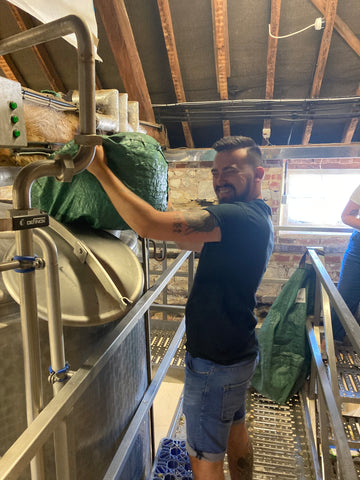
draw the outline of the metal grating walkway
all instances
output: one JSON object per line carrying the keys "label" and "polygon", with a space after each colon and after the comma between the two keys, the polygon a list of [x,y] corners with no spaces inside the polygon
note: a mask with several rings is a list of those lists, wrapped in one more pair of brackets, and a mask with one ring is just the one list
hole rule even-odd
{"label": "metal grating walkway", "polygon": [[314,479],[305,431],[303,424],[302,409],[298,395],[293,397],[285,406],[279,405],[253,391],[248,394],[248,422],[249,432],[253,440],[254,450],[254,480],[305,480]]}
{"label": "metal grating walkway", "polygon": [[[253,440],[255,462],[254,467],[254,480],[314,480],[305,430],[303,424],[302,409],[299,398],[295,396],[287,405],[281,406],[265,398],[253,391],[248,391],[247,422],[250,434]],[[175,333],[173,330],[154,328],[151,335],[152,358],[155,367],[160,363]],[[185,339],[183,339],[173,360],[171,368],[180,369],[184,368]],[[180,413],[173,435],[174,440],[185,440],[185,418]],[[226,479],[231,479],[228,473],[225,469]]]}
{"label": "metal grating walkway", "polygon": [[[155,328],[151,330],[151,350],[152,362],[154,366],[158,366],[166,352],[166,350],[170,344],[175,334],[175,330]],[[173,358],[171,362],[170,367],[180,368],[181,369],[185,367],[184,359],[185,353],[185,345],[186,339],[183,337],[178,348],[176,353]]]}
{"label": "metal grating walkway", "polygon": [[356,352],[354,352],[351,346],[340,345],[342,346],[336,346],[335,351],[337,365],[340,395],[349,399],[354,399],[354,401],[360,401],[360,359]]}

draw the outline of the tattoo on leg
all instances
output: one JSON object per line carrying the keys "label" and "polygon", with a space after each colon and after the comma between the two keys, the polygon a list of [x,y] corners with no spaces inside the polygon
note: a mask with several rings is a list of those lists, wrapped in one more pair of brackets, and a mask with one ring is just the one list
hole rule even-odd
{"label": "tattoo on leg", "polygon": [[250,451],[243,457],[238,458],[237,463],[237,470],[239,474],[240,474],[242,479],[247,480],[252,480],[253,478],[253,449],[251,444],[250,442],[249,447]]}

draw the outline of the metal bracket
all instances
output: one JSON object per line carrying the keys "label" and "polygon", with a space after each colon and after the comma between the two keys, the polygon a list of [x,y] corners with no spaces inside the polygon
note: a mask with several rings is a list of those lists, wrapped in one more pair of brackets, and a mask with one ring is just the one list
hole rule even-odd
{"label": "metal bracket", "polygon": [[151,243],[153,247],[154,251],[153,253],[153,257],[156,261],[161,262],[167,257],[167,245],[165,241],[163,243],[163,249],[159,255],[157,251],[157,246],[155,241],[151,239],[149,239],[149,243]]}
{"label": "metal bracket", "polygon": [[53,384],[57,382],[64,382],[68,380],[70,378],[68,373],[70,368],[68,363],[66,362],[65,366],[61,369],[57,371],[54,371],[50,365],[48,369],[49,373],[48,380],[50,384]]}
{"label": "metal bracket", "polygon": [[37,228],[49,226],[49,217],[47,213],[36,209],[24,210],[17,210],[13,209],[8,211],[10,218],[4,218],[0,219],[0,231],[14,231]]}
{"label": "metal bracket", "polygon": [[77,241],[73,246],[73,251],[76,256],[80,261],[82,263],[86,263],[86,259],[88,255],[88,251],[84,243],[80,241]]}
{"label": "metal bracket", "polygon": [[76,144],[80,145],[91,146],[101,145],[103,141],[102,137],[98,135],[86,134],[80,134],[74,136],[74,140]]}
{"label": "metal bracket", "polygon": [[44,269],[45,267],[45,260],[41,258],[37,257],[37,255],[31,256],[19,256],[17,255],[12,258],[12,261],[16,261],[20,262],[20,266],[19,267],[14,269],[15,272],[20,273],[26,273],[31,272],[38,269]]}
{"label": "metal bracket", "polygon": [[63,182],[71,182],[74,176],[74,163],[72,157],[68,154],[64,154],[66,155],[59,155],[55,156],[55,161],[56,161],[62,164],[63,168],[61,175],[61,176],[56,177],[57,180]]}
{"label": "metal bracket", "polygon": [[106,291],[125,309],[133,302],[126,297],[122,295],[113,281],[93,252],[87,247],[85,243],[78,240],[68,229],[51,217],[50,220],[50,228],[64,239],[73,249],[74,254],[82,263],[86,263],[92,271]]}

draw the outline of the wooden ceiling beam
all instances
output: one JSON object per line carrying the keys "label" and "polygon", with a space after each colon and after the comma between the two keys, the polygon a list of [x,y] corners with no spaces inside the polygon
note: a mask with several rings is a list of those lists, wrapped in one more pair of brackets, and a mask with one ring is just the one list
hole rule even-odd
{"label": "wooden ceiling beam", "polygon": [[20,83],[25,86],[24,80],[19,72],[15,67],[14,65],[7,56],[0,56],[0,67],[4,74],[6,78]]}
{"label": "wooden ceiling beam", "polygon": [[[355,117],[350,120],[347,123],[344,129],[342,140],[342,143],[351,143],[352,140],[359,121],[358,117]],[[356,96],[360,96],[360,83],[355,94]]]}
{"label": "wooden ceiling beam", "polygon": [[[186,99],[178,56],[172,20],[170,8],[168,0],[157,0],[161,23],[166,47],[170,69],[176,97],[178,103],[186,102]],[[182,122],[182,126],[184,134],[186,145],[189,148],[194,148],[194,143],[191,132],[190,126],[188,122]]]}
{"label": "wooden ceiling beam", "polygon": [[[50,85],[51,89],[57,92],[66,92],[64,84],[57,71],[50,57],[47,49],[44,43],[36,46],[31,47],[43,72],[47,79]],[[23,31],[29,30],[26,22],[32,26],[30,28],[34,27],[34,25],[31,16],[25,12],[19,10],[15,5],[9,4],[10,10],[20,30]]]}
{"label": "wooden ceiling beam", "polygon": [[[273,37],[279,36],[280,11],[281,11],[281,0],[271,0],[271,7],[270,31],[273,36],[268,35],[267,65],[267,71],[265,93],[265,99],[272,99],[274,94],[275,73],[277,52],[278,39]],[[271,129],[271,123],[270,119],[265,119],[263,125],[263,132]],[[263,136],[263,144],[266,140]]]}
{"label": "wooden ceiling beam", "polygon": [[[336,15],[338,0],[328,0],[326,4],[325,19],[325,26],[322,37],[318,57],[313,81],[310,98],[315,98],[319,96],[323,79],[329,51]],[[309,120],[306,125],[302,140],[302,144],[308,144],[310,140],[313,126],[313,121]]]}
{"label": "wooden ceiling beam", "polygon": [[6,78],[11,79],[9,80],[17,81],[17,79],[14,73],[11,69],[6,61],[3,56],[0,56],[0,67],[4,74]]}
{"label": "wooden ceiling beam", "polygon": [[[211,4],[212,8],[213,34],[214,44],[215,61],[217,84],[217,88],[221,100],[228,100],[228,86],[227,79],[230,75],[229,39],[228,34],[227,2],[228,0],[212,0]],[[230,121],[225,119],[222,123],[224,136],[230,136]]]}
{"label": "wooden ceiling beam", "polygon": [[[345,22],[336,14],[335,20],[334,27],[337,32],[356,53],[360,57],[360,40],[353,32]],[[323,0],[311,0],[315,7],[324,15],[326,10],[326,2]]]}
{"label": "wooden ceiling beam", "polygon": [[[265,99],[272,99],[274,92],[275,72],[277,52],[278,39],[274,38],[269,35],[268,38],[267,65],[266,89],[265,90]],[[279,36],[280,11],[281,9],[281,0],[271,0],[271,11],[270,30],[272,35],[276,37]]]}
{"label": "wooden ceiling beam", "polygon": [[103,89],[101,80],[100,79],[98,75],[96,73],[95,78],[95,86],[96,90],[101,90]]}
{"label": "wooden ceiling beam", "polygon": [[99,13],[106,31],[108,40],[123,83],[130,100],[139,101],[139,110],[141,120],[155,123],[155,119],[150,97],[145,77],[135,41],[132,29],[126,9],[124,0],[95,0],[94,3],[96,9]]}
{"label": "wooden ceiling beam", "polygon": [[224,16],[227,11],[227,0],[212,0],[213,35],[214,41],[215,61],[216,69],[217,87],[221,100],[228,100],[228,95],[227,74],[229,70],[229,52],[227,48],[229,42],[226,38],[227,26],[227,20]]}

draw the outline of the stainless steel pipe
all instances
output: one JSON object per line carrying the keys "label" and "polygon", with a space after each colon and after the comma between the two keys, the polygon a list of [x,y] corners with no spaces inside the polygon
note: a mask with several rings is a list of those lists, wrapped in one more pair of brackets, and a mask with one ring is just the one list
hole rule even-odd
{"label": "stainless steel pipe", "polygon": [[59,19],[39,26],[5,39],[0,42],[0,55],[4,55],[37,45],[73,33],[76,35],[78,46],[78,73],[80,128],[81,134],[95,134],[95,104],[94,100],[95,92],[95,71],[94,67],[95,63],[94,48],[90,31],[88,27],[81,18],[74,15],[70,15]]}
{"label": "stainless steel pipe", "polygon": [[[95,107],[95,68],[94,49],[90,32],[88,26],[78,17],[71,15],[34,28],[0,41],[0,56],[46,42],[74,32],[78,43],[78,70],[80,125],[80,134],[75,140],[82,146],[70,167],[72,174],[80,172],[92,161],[95,150],[95,144],[99,142],[96,136]],[[25,384],[27,408],[27,420],[29,425],[42,410],[42,392],[40,362],[40,352],[36,292],[34,271],[19,275],[20,307],[25,369]],[[43,176],[55,176],[63,180],[69,168],[65,162],[48,162],[40,161],[29,165],[20,171],[14,182],[13,191],[13,205],[15,210],[28,210],[30,206],[30,189],[34,180]],[[33,256],[33,230],[21,230],[16,232],[16,251],[19,256]],[[31,463],[31,470],[32,478],[39,480],[44,478],[43,455],[40,451]]]}
{"label": "stainless steel pipe", "polygon": [[[48,315],[48,324],[51,366],[54,373],[64,369],[66,363],[62,320],[61,315],[60,288],[57,249],[54,240],[45,230],[39,229],[35,233],[35,240],[39,245],[43,253],[45,261],[46,292]],[[54,432],[54,444],[56,471],[57,478],[63,480],[71,480],[71,475],[70,461],[69,459],[70,451],[68,443],[68,438],[66,420],[64,418]],[[56,381],[53,384],[54,397],[58,393],[65,384],[64,382]]]}

